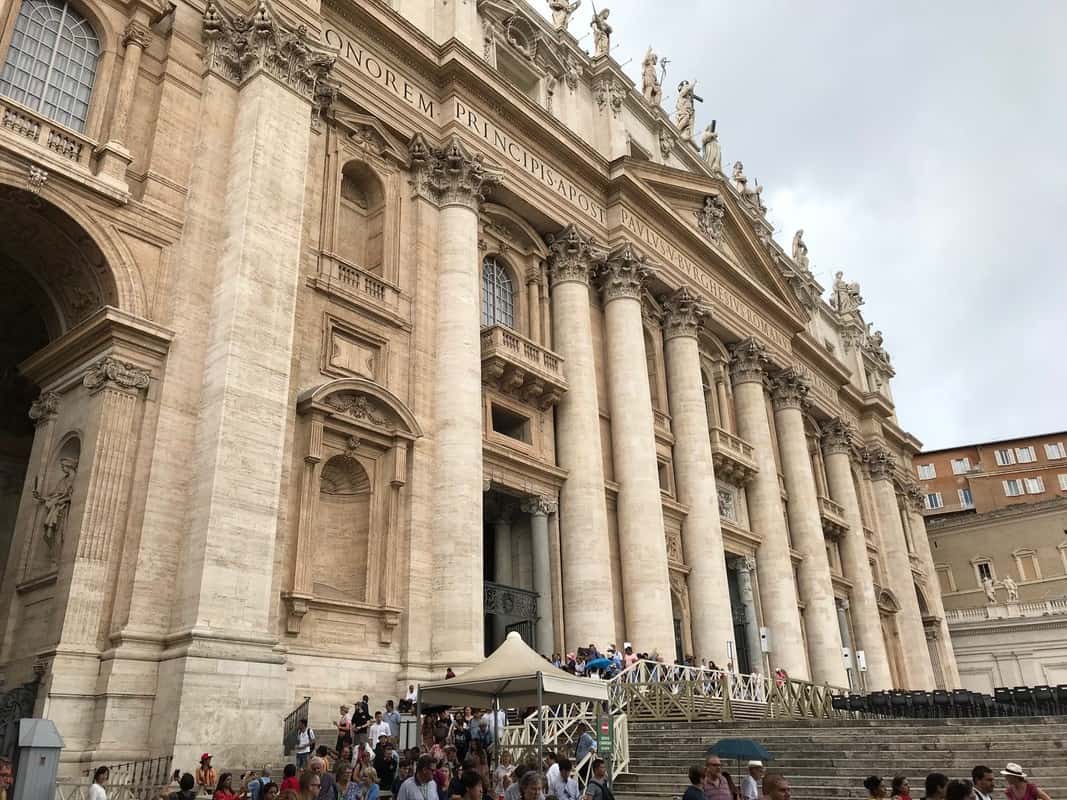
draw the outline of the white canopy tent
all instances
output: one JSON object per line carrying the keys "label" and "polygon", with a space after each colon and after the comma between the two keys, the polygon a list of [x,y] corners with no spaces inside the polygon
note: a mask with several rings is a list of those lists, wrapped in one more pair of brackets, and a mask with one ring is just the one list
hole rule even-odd
{"label": "white canopy tent", "polygon": [[[496,710],[502,708],[519,708],[587,701],[591,702],[608,701],[608,684],[598,679],[577,677],[555,667],[527,645],[516,631],[512,631],[498,648],[480,664],[453,678],[421,685],[417,697],[417,713],[421,716],[422,705],[492,707],[495,729]],[[538,742],[539,760],[543,747],[542,721],[538,716]],[[499,733],[494,729],[494,742],[498,741]]]}

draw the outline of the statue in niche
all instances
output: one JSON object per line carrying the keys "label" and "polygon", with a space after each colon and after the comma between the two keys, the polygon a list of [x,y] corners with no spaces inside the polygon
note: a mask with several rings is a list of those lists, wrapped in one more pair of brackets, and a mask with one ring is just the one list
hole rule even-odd
{"label": "statue in niche", "polygon": [[50,555],[53,559],[57,559],[62,546],[64,529],[71,500],[78,464],[77,458],[61,458],[59,462],[62,473],[52,492],[42,495],[35,486],[33,493],[34,498],[43,506],[46,515],[43,524],[43,539]]}
{"label": "statue in niche", "polygon": [[576,0],[572,3],[567,0],[549,0],[549,6],[551,11],[553,24],[557,31],[562,31],[567,29],[571,17],[581,4],[581,0]]}
{"label": "statue in niche", "polygon": [[803,240],[804,229],[798,229],[793,237],[792,246],[792,257],[797,266],[804,271],[809,271],[809,265],[808,248],[806,244]]}
{"label": "statue in niche", "polygon": [[654,107],[660,104],[662,97],[661,82],[657,75],[657,67],[659,59],[650,46],[642,62],[642,92],[647,103]]}
{"label": "statue in niche", "polygon": [[989,603],[994,604],[996,603],[996,588],[994,583],[991,578],[985,576],[982,580],[982,586]]}
{"label": "statue in niche", "polygon": [[704,203],[702,207],[696,214],[699,230],[712,241],[718,242],[722,240],[725,214],[724,203],[719,195],[709,195],[704,198]]}
{"label": "statue in niche", "polygon": [[1007,576],[1003,579],[1002,584],[1007,593],[1007,600],[1010,602],[1017,602],[1019,598],[1018,584],[1009,576]]}
{"label": "statue in niche", "polygon": [[843,280],[843,271],[836,271],[829,303],[831,307],[840,314],[850,313],[859,308],[864,302],[860,292],[860,288],[858,282],[847,282]]}
{"label": "statue in niche", "polygon": [[702,97],[695,95],[696,82],[691,82],[683,79],[678,86],[678,94],[676,100],[675,124],[683,138],[691,140],[694,134],[695,106],[696,101],[704,102]]}
{"label": "statue in niche", "polygon": [[736,521],[737,520],[734,502],[734,493],[720,489],[717,492],[720,517],[730,520]]}
{"label": "statue in niche", "polygon": [[598,12],[594,11],[594,15],[591,24],[594,42],[594,57],[598,58],[609,55],[610,50],[610,39],[612,32],[612,26],[606,21],[610,15],[610,9],[606,8]]}
{"label": "statue in niche", "polygon": [[701,151],[704,162],[708,165],[713,174],[722,174],[722,159],[721,146],[718,140],[718,135],[716,131],[716,122],[712,120],[712,123],[705,128],[701,138]]}

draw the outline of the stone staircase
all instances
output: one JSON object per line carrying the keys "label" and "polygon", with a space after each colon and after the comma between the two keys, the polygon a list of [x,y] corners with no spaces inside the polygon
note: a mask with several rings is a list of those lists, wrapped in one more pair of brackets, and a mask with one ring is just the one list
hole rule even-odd
{"label": "stone staircase", "polygon": [[[861,781],[873,773],[889,779],[896,774],[908,775],[914,798],[921,798],[925,774],[938,770],[953,778],[969,778],[972,767],[980,763],[993,768],[997,779],[994,800],[1002,799],[1005,783],[999,772],[1008,761],[1020,763],[1037,784],[1056,800],[1067,798],[1067,717],[968,718],[963,719],[768,720],[732,722],[671,720],[667,721],[631,720],[629,728],[630,771],[616,779],[615,793],[619,800],[656,800],[680,796],[688,784],[687,772],[690,765],[703,762],[705,750],[720,738],[748,738],[760,742],[774,757],[768,769],[785,774],[790,783],[792,800],[861,800],[867,796]],[[724,767],[739,785],[746,768],[724,758]]]}

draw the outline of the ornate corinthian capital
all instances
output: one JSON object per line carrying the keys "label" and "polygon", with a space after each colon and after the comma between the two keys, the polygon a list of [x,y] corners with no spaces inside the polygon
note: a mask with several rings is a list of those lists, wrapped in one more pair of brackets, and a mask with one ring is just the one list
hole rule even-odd
{"label": "ornate corinthian capital", "polygon": [[440,206],[461,205],[477,210],[485,198],[484,193],[492,185],[500,182],[502,177],[486,170],[481,153],[471,153],[455,133],[444,147],[436,148],[429,145],[421,133],[416,133],[409,145],[413,177],[412,182],[417,193]]}
{"label": "ornate corinthian capital", "polygon": [[151,373],[147,370],[140,367],[130,362],[124,362],[109,356],[101,359],[88,368],[83,378],[83,385],[92,392],[106,387],[135,392],[146,390],[149,386]]}
{"label": "ornate corinthian capital", "polygon": [[752,336],[731,346],[730,372],[733,385],[749,382],[762,382],[767,368],[770,362],[766,349]]}
{"label": "ornate corinthian capital", "polygon": [[126,26],[122,41],[124,47],[133,44],[145,50],[151,44],[152,38],[152,34],[150,28],[144,24],[136,20],[131,20]]}
{"label": "ornate corinthian capital", "polygon": [[891,480],[896,466],[896,461],[889,450],[881,446],[875,446],[866,448],[864,455],[864,460],[872,480]]}
{"label": "ornate corinthian capital", "polygon": [[605,304],[617,299],[635,299],[640,301],[645,284],[652,273],[645,256],[638,254],[628,242],[614,251],[603,264],[598,272],[601,293]]}
{"label": "ornate corinthian capital", "polygon": [[840,417],[836,417],[823,426],[821,437],[821,443],[823,452],[828,455],[835,454],[849,454],[856,434],[850,422]]}
{"label": "ornate corinthian capital", "polygon": [[913,512],[921,514],[926,506],[925,502],[926,494],[920,485],[914,483],[908,483],[905,487],[904,496],[907,504]]}
{"label": "ornate corinthian capital", "polygon": [[536,495],[525,498],[520,504],[520,508],[523,513],[534,515],[546,516],[555,513],[557,509],[557,503],[555,499],[544,496]]}
{"label": "ornate corinthian capital", "polygon": [[280,21],[268,0],[259,0],[253,14],[247,16],[226,11],[214,0],[208,0],[203,16],[203,36],[206,46],[205,61],[208,69],[235,83],[239,83],[260,69],[311,101],[322,94],[322,84],[328,83],[331,70],[336,60],[336,54],[322,48],[314,42],[303,25],[293,28]]}
{"label": "ornate corinthian capital", "polygon": [[591,272],[602,256],[593,238],[583,235],[574,223],[568,225],[556,234],[549,234],[546,239],[550,253],[549,261],[550,281],[552,286],[566,282],[578,282],[588,285]]}
{"label": "ornate corinthian capital", "polygon": [[810,391],[810,383],[803,370],[797,367],[789,367],[778,372],[771,378],[770,389],[775,410],[788,409],[801,409],[808,404],[807,397]]}
{"label": "ornate corinthian capital", "polygon": [[664,318],[664,332],[665,340],[683,336],[696,338],[704,318],[708,315],[709,310],[687,287],[683,286],[663,300]]}
{"label": "ornate corinthian capital", "polygon": [[41,424],[53,418],[57,415],[60,396],[54,391],[41,392],[37,399],[32,402],[28,414],[30,419],[37,425]]}

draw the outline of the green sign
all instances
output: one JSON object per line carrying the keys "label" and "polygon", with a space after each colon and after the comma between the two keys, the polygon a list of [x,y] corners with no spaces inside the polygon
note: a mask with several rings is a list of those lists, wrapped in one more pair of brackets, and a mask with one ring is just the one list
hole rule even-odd
{"label": "green sign", "polygon": [[599,717],[597,723],[597,745],[598,753],[601,758],[608,758],[613,751],[614,729],[613,718],[609,716],[607,717]]}

